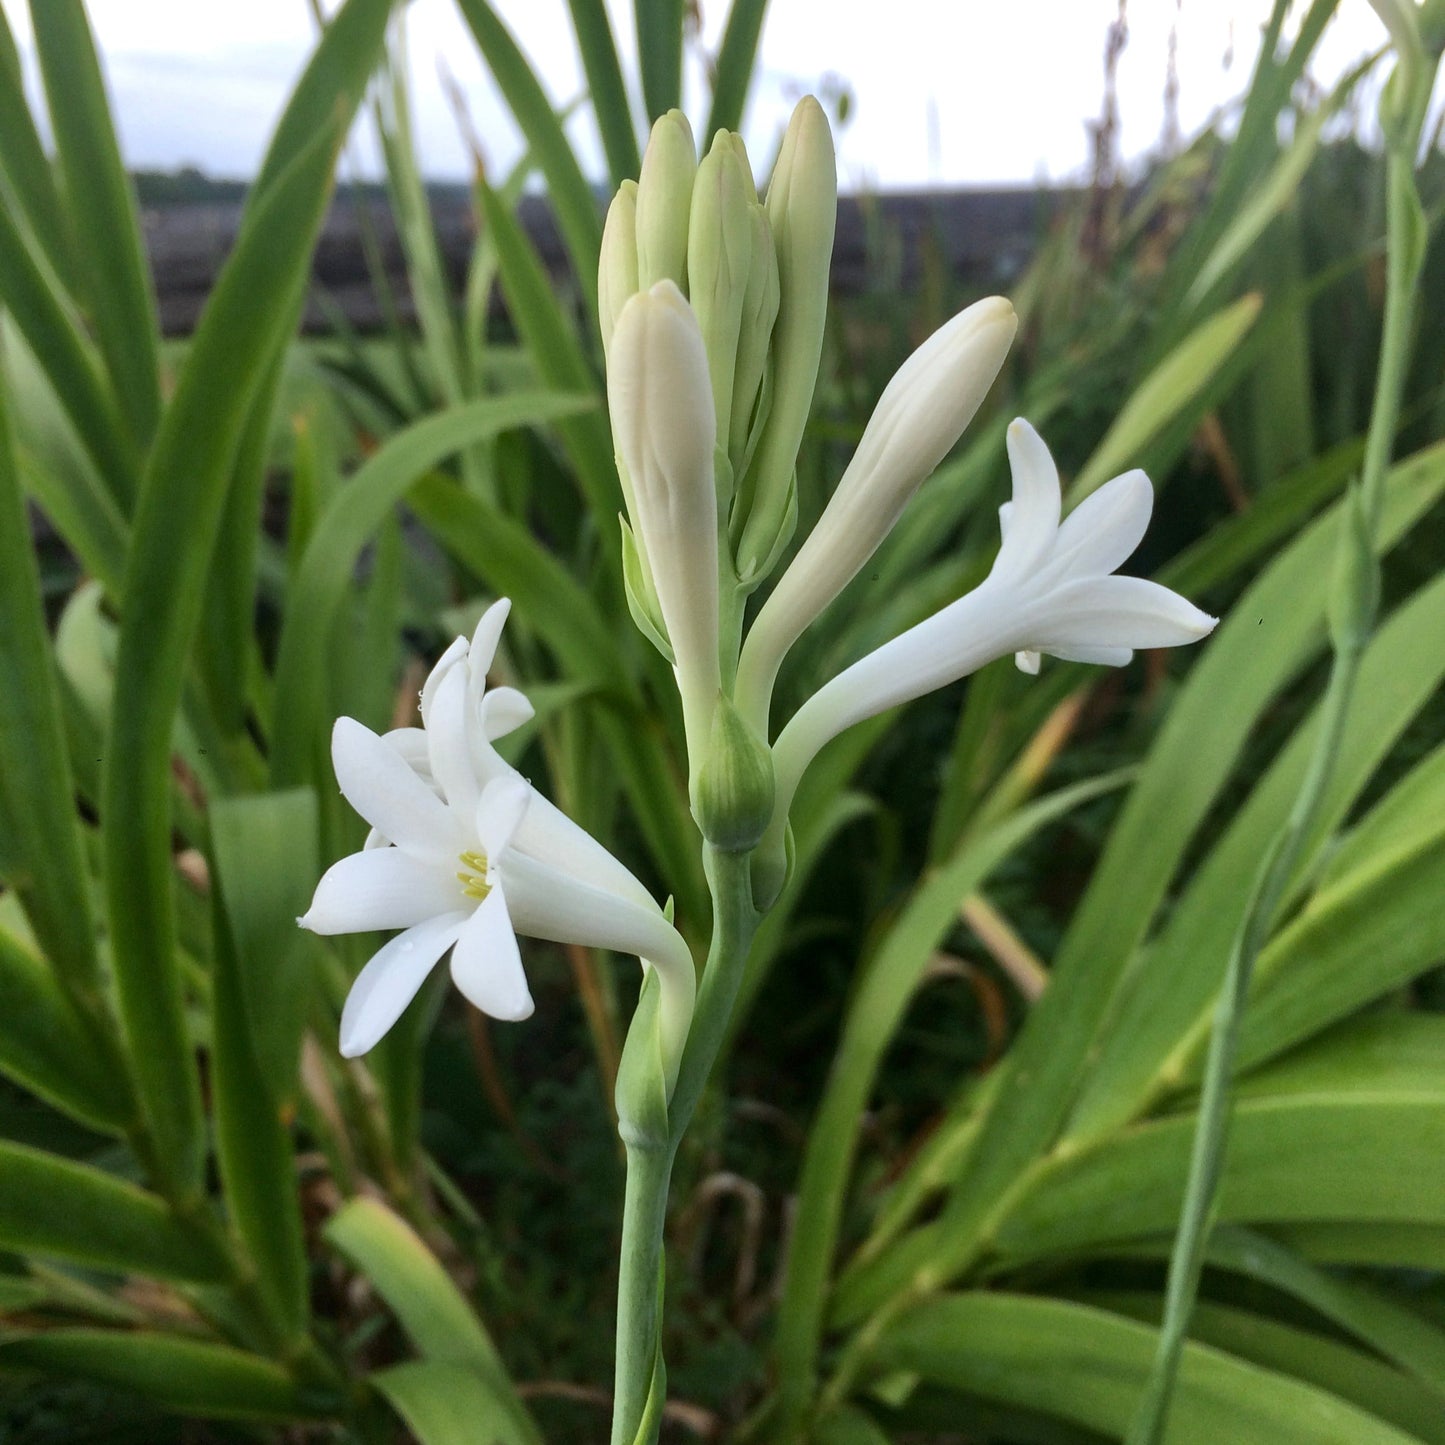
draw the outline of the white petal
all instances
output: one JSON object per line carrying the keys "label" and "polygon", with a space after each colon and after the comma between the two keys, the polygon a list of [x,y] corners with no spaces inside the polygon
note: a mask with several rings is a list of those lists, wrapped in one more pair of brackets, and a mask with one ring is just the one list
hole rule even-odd
{"label": "white petal", "polygon": [[1018,669],[1029,675],[1038,675],[1041,665],[1041,655],[1038,651],[1026,650],[1020,650],[1015,653],[1015,662]]}
{"label": "white petal", "polygon": [[1111,576],[1085,579],[1063,585],[1043,600],[1030,623],[1031,639],[1036,649],[1056,654],[1062,649],[1097,648],[1154,648],[1181,645],[1197,641],[1212,631],[1217,621],[1180,596],[1159,584],[1140,578]]}
{"label": "white petal", "polygon": [[513,849],[506,854],[501,867],[510,913],[519,934],[564,944],[574,943],[647,957],[672,950],[675,931],[654,904],[642,905],[581,882],[558,869]]}
{"label": "white petal", "polygon": [[425,730],[419,727],[407,727],[390,730],[381,736],[416,771],[430,781],[430,766],[428,742]]}
{"label": "white petal", "polygon": [[489,781],[476,806],[476,822],[478,836],[489,862],[489,872],[497,867],[510,846],[513,836],[527,811],[533,796],[532,786],[518,774],[513,773]]}
{"label": "white petal", "polygon": [[346,1058],[355,1057],[370,1050],[390,1028],[415,995],[433,966],[458,936],[469,915],[459,912],[438,916],[407,930],[383,946],[362,969],[346,999],[340,1027],[340,1051]]}
{"label": "white petal", "polygon": [[657,906],[653,898],[634,875],[598,841],[542,794],[534,791],[531,801],[512,841],[512,854],[520,851],[578,881],[599,890],[617,895],[649,910],[656,911]]}
{"label": "white petal", "polygon": [[393,747],[353,718],[338,718],[332,734],[332,760],[340,789],[355,810],[382,835],[421,857],[442,861],[457,855],[467,844],[455,817]]}
{"label": "white petal", "polygon": [[468,682],[466,668],[458,666],[452,669],[442,681],[431,700],[428,724],[426,729],[431,773],[450,807],[463,817],[472,817],[480,791],[468,743],[466,705]]}
{"label": "white petal", "polygon": [[511,603],[508,598],[500,598],[488,607],[481,617],[473,634],[468,653],[468,662],[472,672],[484,678],[492,666],[503,629],[510,613]]}
{"label": "white petal", "polygon": [[1073,647],[1050,648],[1051,655],[1063,660],[1117,667],[1127,665],[1132,659],[1134,653],[1131,647],[1093,646],[1082,645]]}
{"label": "white petal", "polygon": [[420,712],[424,724],[428,724],[433,698],[442,681],[467,653],[468,645],[466,638],[459,636],[452,641],[432,668],[425,681],[420,696]]}
{"label": "white petal", "polygon": [[1007,429],[1007,446],[1013,480],[1012,509],[1007,525],[1007,532],[993,571],[1000,579],[1019,580],[1027,577],[1048,554],[1058,529],[1061,510],[1061,496],[1057,470],[1048,449],[1032,426],[1019,417]]}
{"label": "white petal", "polygon": [[487,691],[480,700],[477,713],[484,736],[489,740],[499,739],[534,718],[535,710],[525,694],[514,688],[503,686]]}
{"label": "white petal", "polygon": [[326,935],[382,929],[408,928],[434,916],[470,907],[453,872],[415,858],[393,847],[355,853],[336,862],[321,878],[307,913],[298,923],[316,933]]}
{"label": "white petal", "polygon": [[452,980],[470,1002],[489,1016],[515,1022],[529,1017],[534,1009],[503,892],[495,887],[463,926],[452,955],[451,966]]}
{"label": "white petal", "polygon": [[1049,564],[1072,576],[1111,574],[1137,549],[1145,534],[1151,516],[1154,497],[1151,483],[1144,471],[1135,469],[1107,482],[1090,495],[1062,522]]}

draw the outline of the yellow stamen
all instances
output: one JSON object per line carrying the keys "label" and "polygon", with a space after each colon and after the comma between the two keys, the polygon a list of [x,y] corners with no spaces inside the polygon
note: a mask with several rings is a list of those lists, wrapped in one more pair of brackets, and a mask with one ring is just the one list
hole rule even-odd
{"label": "yellow stamen", "polygon": [[475,850],[462,853],[459,860],[465,867],[466,871],[459,871],[455,876],[462,885],[464,894],[479,901],[484,900],[490,893],[492,886],[487,880],[488,862],[485,851]]}

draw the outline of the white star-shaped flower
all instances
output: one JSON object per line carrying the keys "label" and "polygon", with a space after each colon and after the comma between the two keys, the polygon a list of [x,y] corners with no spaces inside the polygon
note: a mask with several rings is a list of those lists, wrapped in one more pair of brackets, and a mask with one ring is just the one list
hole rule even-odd
{"label": "white star-shaped flower", "polygon": [[381,737],[351,718],[337,719],[332,740],[333,763],[342,793],[373,829],[364,849],[335,863],[323,877],[301,925],[321,935],[402,928],[362,969],[348,997],[341,1024],[341,1052],[349,1057],[366,1052],[386,1033],[449,948],[453,981],[472,1003],[495,1018],[517,1020],[529,1017],[534,1007],[517,947],[517,935],[631,952],[658,971],[662,983],[664,1052],[675,1061],[690,1019],[695,977],[689,950],[645,889],[606,849],[551,804],[497,754],[492,741],[531,716],[530,704],[513,688],[486,689],[485,680],[509,606],[504,599],[486,612],[472,640],[457,638],[432,671],[422,693],[423,728],[400,729]]}

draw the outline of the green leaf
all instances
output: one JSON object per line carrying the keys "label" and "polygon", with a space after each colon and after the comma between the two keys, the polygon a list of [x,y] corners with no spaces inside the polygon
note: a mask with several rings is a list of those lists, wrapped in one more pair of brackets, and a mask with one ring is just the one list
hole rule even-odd
{"label": "green leaf", "polygon": [[235,453],[261,373],[293,320],[312,245],[323,214],[339,132],[324,130],[249,211],[236,245],[209,298],[157,437],[138,504],[127,572],[104,800],[109,906],[116,977],[144,1107],[158,1146],[158,1161],[177,1181],[198,1182],[204,1145],[197,1082],[182,1010],[179,971],[175,957],[168,796],[170,739]]}
{"label": "green leaf", "polygon": [[74,244],[54,174],[28,107],[22,65],[9,23],[0,9],[0,172],[41,250],[68,278],[74,273]]}
{"label": "green leaf", "polygon": [[542,1438],[519,1412],[520,1407],[495,1390],[477,1371],[463,1365],[431,1360],[405,1363],[372,1374],[368,1381],[387,1399],[421,1445],[532,1445]]}
{"label": "green leaf", "polygon": [[634,0],[639,60],[647,118],[651,123],[668,111],[680,107],[682,102],[682,64],[685,0]]}
{"label": "green leaf", "polygon": [[[543,382],[554,390],[601,396],[600,382],[530,242],[501,196],[484,182],[478,186],[488,236],[496,249],[500,276],[511,318]],[[601,409],[565,422],[559,429],[564,449],[599,525],[622,511],[622,496],[615,465],[609,425]]]}
{"label": "green leaf", "polygon": [[[589,317],[597,316],[597,279],[602,229],[599,207],[559,119],[522,51],[488,0],[459,0],[461,11],[470,26],[485,61],[544,176]],[[485,196],[490,189],[483,183],[481,188]]]}
{"label": "green leaf", "polygon": [[77,1328],[10,1337],[0,1341],[0,1367],[36,1369],[62,1378],[89,1380],[131,1391],[186,1417],[273,1420],[332,1414],[341,1404],[340,1399],[307,1394],[284,1369],[270,1361],[229,1347],[147,1331],[127,1332]]}
{"label": "green leaf", "polygon": [[40,944],[70,988],[94,993],[99,981],[94,919],[60,711],[59,697],[27,514],[12,450],[4,392],[0,389],[0,616],[5,620],[0,632],[0,873],[18,893]]}
{"label": "green leaf", "polygon": [[[940,1298],[917,1307],[888,1329],[871,1356],[878,1367],[910,1371],[946,1387],[1026,1409],[1056,1415],[1113,1438],[1124,1434],[1151,1362],[1156,1330],[1104,1311],[1077,1304],[1005,1294],[969,1294]],[[1193,1342],[1185,1344],[1168,1436],[1170,1445],[1278,1445],[1282,1441],[1309,1441],[1311,1445],[1414,1445],[1413,1437],[1315,1387]]]}
{"label": "green leaf", "polygon": [[[1234,1357],[1317,1387],[1321,1391],[1356,1406],[1377,1419],[1405,1431],[1410,1439],[1445,1445],[1445,1398],[1369,1355],[1318,1333],[1293,1327],[1246,1310],[1201,1300],[1192,1312],[1188,1337]],[[1155,1295],[1091,1291],[1080,1296],[1078,1302],[1158,1325],[1161,1300]]]}
{"label": "green leaf", "polygon": [[309,939],[295,924],[311,893],[318,825],[315,795],[309,790],[216,800],[210,814],[215,857],[216,951],[213,969],[213,1089],[216,1145],[232,1219],[257,1267],[261,1288],[286,1329],[295,1336],[304,1330],[307,1311],[307,1269],[289,1119],[294,1111],[301,1038],[307,1016],[311,965]]}
{"label": "green leaf", "polygon": [[36,49],[44,81],[59,164],[64,179],[80,276],[88,283],[86,299],[133,441],[144,449],[153,437],[160,412],[159,328],[133,192],[120,155],[94,41],[81,0],[45,0],[30,6]]}
{"label": "green leaf", "polygon": [[762,27],[768,0],[732,0],[714,72],[712,105],[704,138],[705,146],[720,128],[739,132],[756,61]]}
{"label": "green leaf", "polygon": [[228,1262],[211,1246],[183,1228],[160,1198],[93,1168],[66,1161],[41,1150],[0,1142],[0,1247],[19,1253],[34,1253],[117,1272],[144,1274],[185,1281],[218,1282],[227,1278]]}
{"label": "green leaf", "polygon": [[96,468],[108,500],[128,511],[137,487],[140,466],[138,453],[110,386],[81,327],[61,297],[57,281],[19,231],[7,207],[0,205],[0,296],[49,381],[54,392]]}
{"label": "green leaf", "polygon": [[[409,1371],[394,1388],[380,1376],[371,1377],[415,1429],[430,1441],[409,1411],[424,1409],[415,1396],[428,1394],[421,1381],[471,1380],[470,1386],[437,1384],[436,1399],[488,1403],[481,1416],[470,1414],[473,1440],[478,1421],[494,1413],[509,1432],[499,1439],[539,1445],[540,1438],[512,1388],[498,1354],[480,1321],[449,1279],[439,1262],[407,1224],[376,1200],[356,1199],[344,1206],[326,1226],[326,1239],[372,1282],[434,1374],[421,1372],[418,1364],[383,1373],[388,1382],[401,1371]],[[436,1419],[453,1419],[448,1410]],[[455,1417],[460,1423],[468,1418],[464,1412]]]}
{"label": "green leaf", "polygon": [[1120,785],[1118,777],[1106,777],[1063,789],[1024,808],[980,836],[966,836],[949,859],[923,880],[868,960],[853,994],[822,1102],[811,1126],[799,1187],[799,1215],[809,1226],[798,1234],[791,1249],[776,1335],[777,1368],[786,1409],[797,1410],[805,1401],[814,1370],[824,1314],[828,1276],[841,1223],[848,1179],[868,1102],[879,1065],[941,939],[956,919],[959,906],[1020,843],[1089,799]]}
{"label": "green leaf", "polygon": [[[595,406],[590,396],[561,396],[548,392],[524,392],[467,403],[417,423],[388,440],[330,500],[312,530],[289,596],[276,665],[276,697],[271,774],[276,785],[293,785],[310,778],[314,751],[326,718],[327,653],[333,628],[359,556],[378,528],[419,477],[457,451],[509,428],[571,416]],[[530,553],[542,553],[523,528],[489,509],[488,515],[525,537]]]}
{"label": "green leaf", "polygon": [[[1308,769],[1319,724],[1319,707],[1292,737],[1206,859],[1195,870],[1163,933],[1152,942],[1126,996],[1117,999],[1113,1023],[1070,1120],[1069,1138],[1086,1141],[1107,1132],[1191,1074],[1202,1053],[1226,963],[1262,855],[1284,825]],[[1336,754],[1330,784],[1303,852],[1304,866],[1345,815],[1351,804],[1445,674],[1445,581],[1442,577],[1397,609],[1368,647]],[[1318,997],[1319,1013],[1305,1012],[1323,1023],[1398,982],[1399,947],[1377,959],[1340,928],[1354,922],[1376,945],[1399,929],[1427,923],[1418,881],[1387,924],[1364,913],[1353,893],[1336,902],[1328,923],[1308,929],[1291,954],[1298,964],[1301,950],[1317,950],[1324,935],[1333,951],[1336,989],[1329,1002]],[[1246,1030],[1253,1040],[1240,1057],[1258,1062],[1265,1042],[1251,1003]],[[1445,936],[1436,928],[1412,951],[1405,939],[1406,956],[1420,958],[1415,971],[1433,961],[1428,940]],[[1255,998],[1266,976],[1282,967],[1273,944],[1257,968]],[[1300,1036],[1281,1018],[1274,1019],[1275,1049]],[[1312,964],[1306,991],[1313,992],[1320,980]],[[1379,900],[1380,888],[1366,891],[1372,907]]]}
{"label": "green leaf", "polygon": [[[1350,1077],[1333,1058],[1328,1079],[1292,1076],[1286,1061],[1239,1085],[1218,1209],[1220,1221],[1259,1224],[1305,1222],[1445,1224],[1445,1154],[1439,1149],[1439,1123],[1445,1099],[1445,1076],[1437,1055],[1428,1062],[1408,1058],[1392,1063],[1389,1073],[1362,1068]],[[1080,1152],[1066,1151],[1031,1175],[1028,1190],[998,1224],[997,1247],[1010,1258],[1033,1257],[1173,1229],[1180,1208],[1195,1117],[1188,1113],[1146,1123]]]}
{"label": "green leaf", "polygon": [[1068,490],[1067,501],[1071,508],[1113,476],[1136,464],[1141,452],[1170,424],[1189,408],[1240,347],[1259,315],[1263,299],[1253,292],[1228,305],[1195,327],[1141,382],[1125,402],[1110,428]]}
{"label": "green leaf", "polygon": [[630,105],[618,58],[615,40],[603,0],[569,0],[570,14],[610,172],[611,183],[614,189],[625,179],[638,177],[640,169],[640,158]]}

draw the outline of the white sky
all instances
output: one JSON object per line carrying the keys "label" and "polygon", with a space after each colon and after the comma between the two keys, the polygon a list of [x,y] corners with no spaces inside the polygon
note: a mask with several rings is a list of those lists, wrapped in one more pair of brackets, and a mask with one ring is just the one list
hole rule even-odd
{"label": "white sky", "polygon": [[[1089,156],[1085,122],[1099,115],[1105,38],[1116,0],[771,0],[744,129],[760,171],[795,98],[841,76],[854,94],[851,120],[838,134],[840,182],[845,189],[1062,180],[1082,176]],[[89,0],[130,165],[160,168],[194,163],[217,177],[252,174],[282,102],[314,39],[308,0]],[[1159,142],[1170,27],[1178,22],[1179,113],[1186,137],[1246,87],[1269,0],[1132,0],[1128,10],[1129,39],[1117,72],[1123,152],[1137,160]],[[500,174],[520,152],[520,143],[453,0],[414,0],[407,10],[419,147],[428,176],[455,179],[469,174],[467,155],[437,76],[441,58],[463,88],[490,166]],[[495,0],[558,105],[574,100],[584,87],[564,0]],[[1343,0],[1311,72],[1328,83],[1385,38],[1366,0]],[[602,177],[601,149],[584,108],[570,129],[591,174]],[[627,73],[636,75],[630,4],[608,0]],[[703,47],[716,47],[726,15],[725,0],[701,0]],[[706,97],[699,60],[689,65],[687,108],[697,126],[705,121]],[[30,29],[22,0],[2,0],[26,56]]]}

